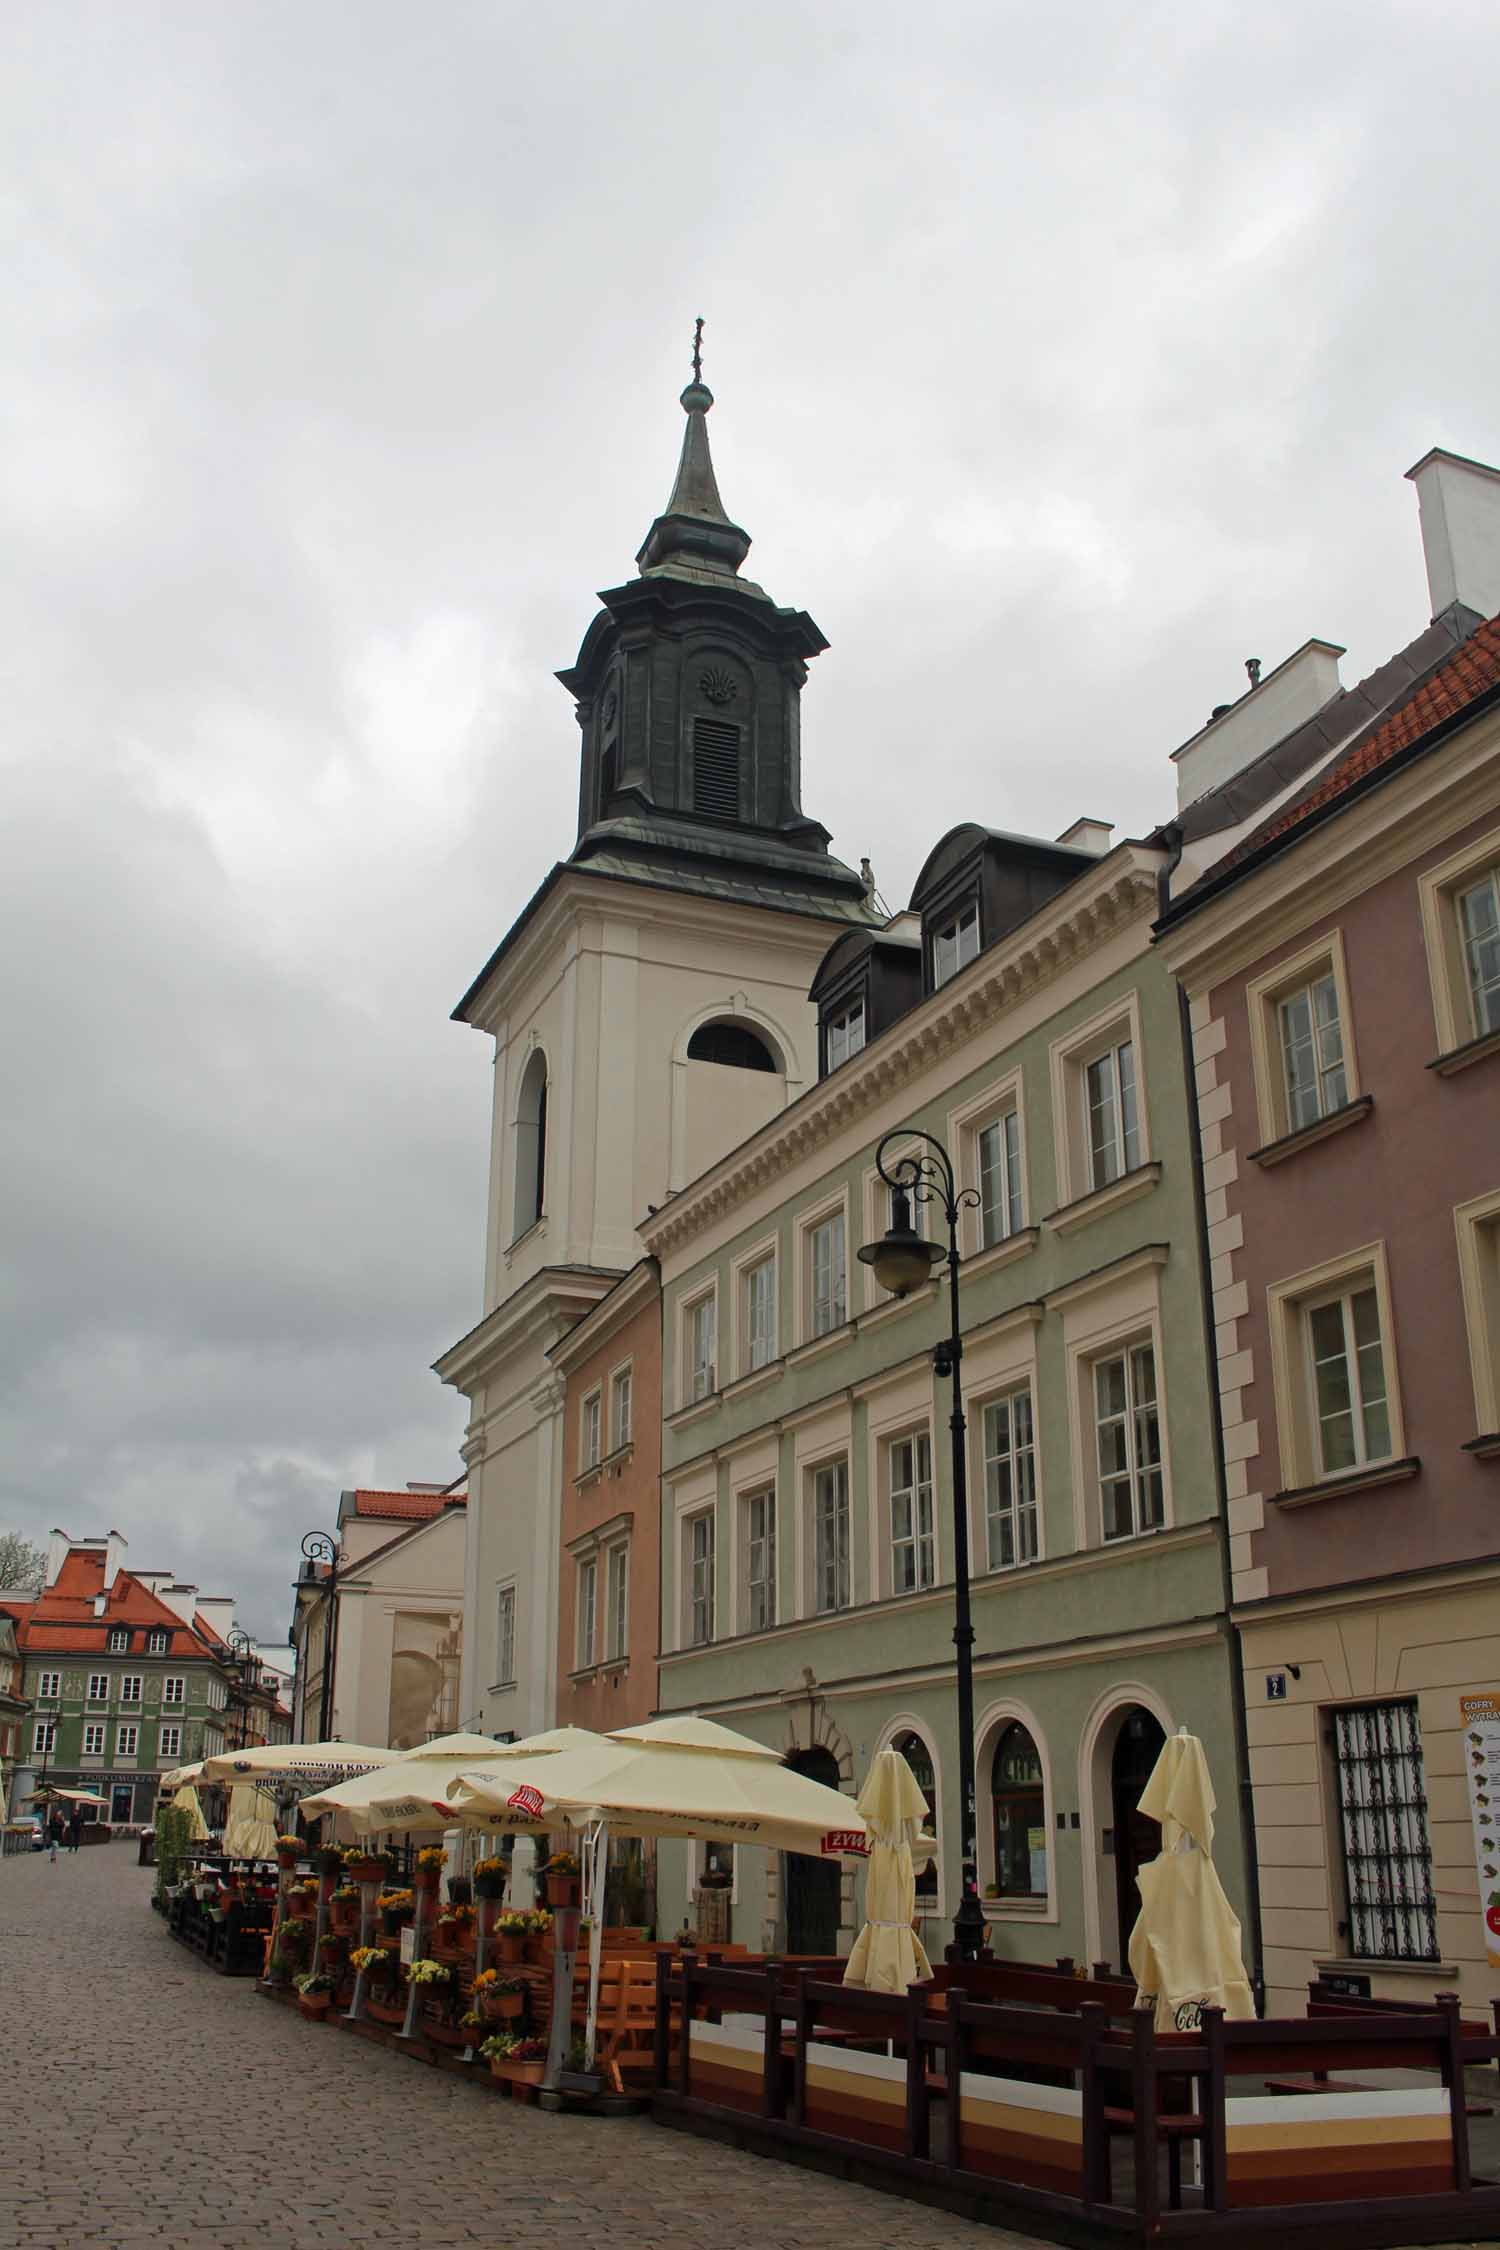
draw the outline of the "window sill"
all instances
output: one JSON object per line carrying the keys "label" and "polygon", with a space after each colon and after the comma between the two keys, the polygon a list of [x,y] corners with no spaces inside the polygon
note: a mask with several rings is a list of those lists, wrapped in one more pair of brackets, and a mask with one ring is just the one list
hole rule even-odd
{"label": "window sill", "polygon": [[1445,1077],[1454,1075],[1472,1065],[1500,1052],[1500,1031],[1493,1031],[1482,1035],[1436,1057],[1426,1065],[1427,1069]]}
{"label": "window sill", "polygon": [[1060,1233],[1066,1234],[1150,1192],[1159,1184],[1163,1168],[1160,1160],[1153,1160],[1134,1169],[1108,1185],[1090,1192],[1047,1214],[1044,1223]]}
{"label": "window sill", "polygon": [[1313,1965],[1317,1974],[1339,1975],[1356,1972],[1430,1979],[1437,1977],[1452,1978],[1456,1990],[1459,1973],[1458,1966],[1439,1960],[1413,1960],[1350,1955],[1320,1960],[1315,1959]]}
{"label": "window sill", "polygon": [[707,1416],[717,1409],[722,1401],[722,1394],[716,1390],[680,1408],[664,1419],[664,1428],[675,1431]]}
{"label": "window sill", "polygon": [[1363,1095],[1309,1124],[1266,1144],[1250,1153],[1249,1161],[1263,1167],[1271,1167],[1367,1118],[1374,1108],[1373,1096]]}
{"label": "window sill", "polygon": [[986,1921],[1044,1921],[1052,1919],[1049,1899],[1025,1900],[985,1899],[981,1901]]}
{"label": "window sill", "polygon": [[633,1441],[627,1441],[580,1473],[574,1480],[575,1491],[583,1492],[602,1480],[606,1473],[617,1474],[632,1460],[634,1450]]}
{"label": "window sill", "polygon": [[810,1339],[786,1355],[786,1366],[799,1366],[848,1341],[855,1333],[856,1321],[847,1318],[822,1334]]}
{"label": "window sill", "polygon": [[883,1322],[892,1319],[921,1305],[936,1302],[939,1284],[933,1279],[899,1296],[882,1294],[871,1306],[857,1316],[854,1325],[862,1332]]}
{"label": "window sill", "polygon": [[547,1227],[547,1218],[544,1213],[520,1234],[513,1238],[503,1255],[504,1264],[508,1267],[514,1258],[533,1238],[545,1234]]}
{"label": "window sill", "polygon": [[487,1693],[496,1694],[514,1691],[518,1685],[518,1681],[514,1678],[490,1684]]}
{"label": "window sill", "polygon": [[1479,1435],[1464,1443],[1461,1449],[1472,1458],[1483,1460],[1500,1458],[1500,1430]]}
{"label": "window sill", "polygon": [[725,1387],[723,1397],[727,1400],[736,1399],[778,1378],[782,1372],[785,1364],[784,1359],[779,1356],[752,1370]]}
{"label": "window sill", "polygon": [[1040,1226],[1020,1227],[1012,1234],[962,1259],[961,1274],[964,1279],[985,1274],[1004,1266],[1035,1250],[1040,1238]]}
{"label": "window sill", "polygon": [[1350,1493],[1358,1493],[1409,1479],[1417,1474],[1421,1465],[1420,1457],[1408,1456],[1372,1465],[1306,1486],[1286,1489],[1269,1496],[1271,1504],[1283,1508],[1304,1506]]}

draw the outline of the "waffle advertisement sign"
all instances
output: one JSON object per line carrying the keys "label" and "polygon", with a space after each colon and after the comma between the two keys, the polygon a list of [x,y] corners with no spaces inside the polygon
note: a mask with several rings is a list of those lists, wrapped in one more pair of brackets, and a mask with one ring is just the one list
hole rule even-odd
{"label": "waffle advertisement sign", "polygon": [[1462,1742],[1469,1790],[1486,1957],[1491,1966],[1500,1968],[1500,1694],[1461,1696]]}

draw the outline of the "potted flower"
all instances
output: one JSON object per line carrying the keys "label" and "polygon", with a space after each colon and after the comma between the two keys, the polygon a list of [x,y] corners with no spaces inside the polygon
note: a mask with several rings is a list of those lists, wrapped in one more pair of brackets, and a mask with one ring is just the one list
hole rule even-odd
{"label": "potted flower", "polygon": [[578,1905],[580,1889],[580,1864],[575,1854],[564,1851],[556,1854],[546,1862],[542,1871],[547,1903],[550,1907],[565,1907]]}
{"label": "potted flower", "polygon": [[473,1993],[475,2006],[484,2021],[494,2023],[511,2021],[520,2017],[525,2010],[526,1988],[523,1980],[489,1968],[474,1978]]}
{"label": "potted flower", "polygon": [[553,1950],[555,1937],[553,1915],[545,1909],[538,1908],[529,1912],[525,1917],[527,1933],[527,1957],[538,1962],[543,1961]]}
{"label": "potted flower", "polygon": [[456,1876],[448,1880],[448,1895],[450,1904],[456,1908],[467,1908],[471,1905],[474,1893],[472,1878]]}
{"label": "potted flower", "polygon": [[446,1862],[447,1854],[441,1847],[425,1847],[417,1853],[416,1864],[415,1885],[431,1896],[436,1896],[442,1868]]}
{"label": "potted flower", "polygon": [[351,1932],[358,1927],[360,1908],[360,1896],[358,1888],[353,1882],[343,1881],[330,1894],[329,1904],[332,1928],[336,1931]]}
{"label": "potted flower", "polygon": [[345,1857],[345,1878],[356,1883],[383,1882],[395,1873],[394,1855],[387,1853],[373,1853],[362,1847],[352,1847]]}
{"label": "potted flower", "polygon": [[277,1837],[275,1847],[278,1864],[284,1871],[294,1869],[303,1853],[301,1839],[294,1835],[284,1834]]}
{"label": "potted flower", "polygon": [[419,1987],[433,1987],[451,1983],[452,1968],[447,1964],[430,1957],[423,1957],[406,1965],[405,1974],[409,1983]]}
{"label": "potted flower", "polygon": [[350,1965],[368,1978],[367,2009],[374,2020],[396,2024],[403,2020],[404,2010],[397,1997],[396,1984],[399,1961],[395,1950],[376,1946],[355,1948],[350,1954]]}
{"label": "potted flower", "polygon": [[345,1854],[343,1848],[338,1846],[324,1846],[319,1848],[316,1854],[317,1869],[320,1875],[338,1877],[343,1875],[345,1864]]}
{"label": "potted flower", "polygon": [[596,2096],[602,2091],[603,2074],[588,2063],[586,2043],[582,2038],[573,2041],[559,2074],[557,2083],[561,2091],[591,2097]]}
{"label": "potted flower", "polygon": [[380,1915],[383,1935],[398,1936],[403,1925],[410,1919],[413,1909],[413,1892],[408,1889],[385,1889],[377,1896],[376,1905]]}
{"label": "potted flower", "polygon": [[524,2038],[506,2033],[496,2033],[484,2042],[479,2051],[488,2062],[492,2075],[497,2079],[540,2086],[546,2065],[547,2044],[539,2038]]}
{"label": "potted flower", "polygon": [[320,1972],[295,1975],[293,1982],[298,1995],[299,2011],[310,2019],[321,2021],[328,2013],[333,1997],[333,1982],[329,1976]]}
{"label": "potted flower", "polygon": [[493,1944],[496,1959],[503,1965],[514,1965],[524,1959],[530,1932],[531,1917],[525,1911],[508,1911],[500,1914],[496,1919]]}
{"label": "potted flower", "polygon": [[496,1856],[479,1861],[474,1870],[473,1885],[475,1896],[480,1900],[500,1900],[503,1896],[509,1865],[503,1857]]}
{"label": "potted flower", "polygon": [[317,1886],[310,1881],[300,1881],[289,1886],[286,1893],[286,1902],[291,1915],[309,1920],[315,1916],[317,1905]]}

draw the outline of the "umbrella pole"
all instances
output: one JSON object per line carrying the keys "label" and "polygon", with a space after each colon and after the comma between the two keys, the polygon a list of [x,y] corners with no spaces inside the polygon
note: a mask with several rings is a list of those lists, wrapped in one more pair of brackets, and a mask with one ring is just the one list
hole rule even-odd
{"label": "umbrella pole", "polygon": [[602,1944],[602,1925],[605,1874],[604,1865],[608,1841],[608,1823],[602,1819],[588,1845],[590,1923],[590,1975],[585,2050],[585,2067],[590,2070],[594,2068]]}

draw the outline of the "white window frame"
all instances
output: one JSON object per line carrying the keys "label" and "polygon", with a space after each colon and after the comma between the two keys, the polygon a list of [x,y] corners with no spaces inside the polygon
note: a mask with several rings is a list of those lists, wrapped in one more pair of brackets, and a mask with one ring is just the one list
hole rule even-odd
{"label": "white window frame", "polygon": [[[1153,1347],[1158,1424],[1161,1438],[1162,1532],[1174,1527],[1170,1370],[1163,1344],[1160,1273],[1169,1253],[1164,1245],[1150,1244],[1100,1274],[1086,1276],[1050,1294],[1048,1309],[1062,1311],[1076,1545],[1081,1549],[1123,1548],[1130,1543],[1121,1537],[1105,1542],[1096,1413],[1096,1365],[1148,1340]],[[1150,1530],[1141,1537],[1159,1536]]]}
{"label": "white window frame", "polygon": [[690,1649],[712,1646],[716,1638],[717,1613],[717,1514],[716,1503],[687,1512],[682,1521],[683,1555],[683,1646]]}
{"label": "white window frame", "polygon": [[[1095,1457],[1095,1474],[1101,1545],[1117,1546],[1159,1533],[1166,1525],[1165,1443],[1159,1381],[1159,1351],[1153,1336],[1142,1333],[1095,1355],[1090,1363]],[[1113,1474],[1106,1478],[1102,1442],[1104,1429],[1118,1423],[1124,1431],[1126,1461],[1124,1479],[1129,1498],[1129,1528],[1110,1532],[1105,1519],[1105,1485],[1119,1480]],[[1124,1407],[1117,1413],[1106,1410],[1098,1388],[1104,1368],[1119,1365],[1123,1372]],[[1142,1445],[1142,1431],[1148,1419],[1156,1427],[1157,1454],[1153,1460]],[[1158,1520],[1149,1520],[1151,1479],[1159,1483]],[[1142,1359],[1150,1356],[1150,1394],[1146,1393],[1142,1377]]]}
{"label": "white window frame", "polygon": [[[1390,1449],[1389,1407],[1385,1384],[1385,1340],[1380,1330],[1379,1300],[1372,1277],[1359,1276],[1303,1301],[1304,1378],[1309,1382],[1314,1454],[1321,1478],[1353,1473],[1396,1458]],[[1327,1458],[1324,1416],[1318,1390],[1318,1369],[1323,1363],[1312,1328],[1318,1314],[1338,1313],[1338,1359],[1344,1371],[1349,1397],[1348,1415],[1352,1460],[1331,1464]],[[1367,1347],[1360,1344],[1356,1328],[1356,1305],[1367,1302],[1373,1307],[1376,1326],[1374,1346],[1379,1356],[1380,1391],[1377,1395],[1359,1358]],[[1386,1424],[1386,1445],[1372,1450],[1367,1420],[1377,1410]]]}
{"label": "white window frame", "polygon": [[81,1755],[86,1758],[104,1756],[107,1727],[104,1721],[86,1720],[83,1725]]}
{"label": "white window frame", "polygon": [[516,1586],[513,1580],[496,1586],[496,1654],[497,1678],[494,1684],[496,1688],[511,1686],[516,1683]]}
{"label": "white window frame", "polygon": [[[838,1615],[853,1606],[853,1536],[849,1454],[840,1453],[813,1466],[808,1473],[809,1547],[811,1566],[812,1615],[822,1616]],[[842,1554],[836,1545],[830,1558],[824,1551],[821,1534],[826,1520],[836,1532],[842,1528]],[[833,1600],[824,1601],[824,1585],[830,1560],[832,1564]],[[832,1501],[831,1511],[824,1506],[825,1495]]]}
{"label": "white window frame", "polygon": [[170,1643],[170,1633],[164,1628],[151,1628],[147,1635],[146,1654],[168,1654]]}
{"label": "white window frame", "polygon": [[867,1010],[864,995],[844,1004],[836,1014],[829,1015],[824,1021],[824,1073],[828,1074],[863,1051],[867,1041]]}
{"label": "white window frame", "polygon": [[[683,1301],[680,1310],[681,1405],[685,1408],[715,1396],[719,1386],[718,1352],[719,1348],[718,1291],[716,1278],[709,1286],[700,1288]],[[699,1328],[699,1317],[706,1313],[708,1322],[706,1336]]]}
{"label": "white window frame", "polygon": [[158,1759],[162,1760],[181,1757],[182,1726],[179,1721],[169,1724],[163,1724],[159,1727],[158,1742]]}
{"label": "white window frame", "polygon": [[593,1670],[597,1662],[598,1592],[598,1555],[594,1553],[582,1558],[577,1565],[575,1645],[575,1668],[579,1671]]}
{"label": "white window frame", "polygon": [[744,1274],[745,1304],[745,1373],[753,1373],[769,1365],[779,1357],[777,1286],[777,1258],[774,1250],[747,1267]]}
{"label": "white window frame", "polygon": [[32,1744],[32,1756],[49,1755],[55,1750],[58,1721],[54,1717],[34,1720]]}
{"label": "white window frame", "polygon": [[1454,1214],[1463,1302],[1475,1401],[1475,1435],[1490,1436],[1500,1431],[1500,1188],[1455,1207]]}
{"label": "white window frame", "polygon": [[1000,1737],[1011,1724],[1024,1726],[1038,1754],[1042,1772],[1043,1822],[1047,1840],[1047,1889],[1044,1895],[1027,1897],[1014,1893],[981,1899],[987,1921],[1057,1924],[1061,1917],[1056,1840],[1059,1833],[1054,1808],[1052,1767],[1046,1734],[1032,1708],[1011,1698],[1001,1698],[986,1708],[976,1723],[976,1776],[982,1813],[977,1823],[978,1869],[981,1891],[998,1884],[991,1796],[994,1754]]}
{"label": "white window frame", "polygon": [[[1340,1482],[1405,1458],[1406,1442],[1385,1242],[1376,1240],[1269,1286],[1267,1297],[1273,1387],[1283,1488],[1294,1493]],[[1307,1318],[1316,1307],[1345,1292],[1352,1294],[1365,1285],[1375,1289],[1391,1451],[1376,1462],[1334,1471],[1324,1471],[1318,1437]]]}
{"label": "white window frame", "polygon": [[[745,1592],[743,1630],[750,1632],[771,1631],[779,1622],[778,1579],[778,1510],[775,1478],[759,1482],[736,1497],[743,1527],[744,1577]],[[768,1598],[757,1614],[757,1595],[760,1588],[768,1588]],[[768,1569],[758,1577],[755,1570],[757,1554]],[[757,1531],[757,1511],[761,1526]]]}
{"label": "white window frame", "polygon": [[[970,895],[940,926],[933,927],[928,941],[932,989],[935,993],[950,982],[980,954],[981,948],[980,904],[978,895]],[[952,938],[952,963],[940,959],[940,950]]]}
{"label": "white window frame", "polygon": [[139,1722],[126,1722],[117,1725],[115,1753],[116,1759],[137,1757],[139,1748]]}
{"label": "white window frame", "polygon": [[1500,871],[1500,828],[1491,830],[1417,878],[1439,1056],[1448,1055],[1487,1035],[1477,1019],[1466,966],[1458,906],[1460,896],[1476,887],[1488,871]]}
{"label": "white window frame", "polygon": [[[849,1227],[847,1191],[840,1191],[798,1218],[798,1246],[799,1340],[806,1344],[839,1334],[850,1318],[849,1281]],[[829,1317],[821,1328],[816,1325],[819,1301],[816,1294],[816,1239],[820,1230],[836,1221],[841,1222],[843,1247],[843,1281],[840,1317]],[[840,1302],[836,1293],[828,1300],[837,1312]]]}
{"label": "white window frame", "polygon": [[604,1575],[604,1615],[603,1660],[606,1664],[622,1664],[629,1656],[629,1585],[630,1541],[626,1539],[612,1541],[603,1551]]}
{"label": "white window frame", "polygon": [[60,1701],[61,1691],[61,1672],[56,1670],[46,1670],[39,1674],[37,1694],[38,1701]]}
{"label": "white window frame", "polygon": [[603,1456],[603,1403],[602,1388],[597,1384],[580,1400],[579,1453],[579,1474],[584,1476],[598,1466]]}
{"label": "white window frame", "polygon": [[1470,900],[1484,893],[1490,901],[1498,931],[1500,927],[1500,869],[1493,866],[1481,872],[1474,882],[1460,884],[1454,893],[1464,971],[1464,985],[1476,1038],[1500,1032],[1500,981],[1479,983],[1477,964],[1472,958],[1473,941],[1469,933],[1467,909]]}
{"label": "white window frame", "polygon": [[617,1453],[633,1443],[633,1358],[610,1370],[609,1382],[609,1450]]}
{"label": "white window frame", "polygon": [[119,1702],[122,1707],[128,1705],[138,1708],[144,1703],[144,1675],[120,1675],[119,1680]]}
{"label": "white window frame", "polygon": [[187,1696],[186,1692],[187,1686],[186,1677],[179,1675],[162,1677],[162,1705],[164,1709],[182,1709],[186,1707]]}
{"label": "white window frame", "polygon": [[[1049,1070],[1054,1111],[1053,1128],[1059,1208],[1092,1196],[1107,1197],[1110,1189],[1126,1192],[1152,1162],[1150,1123],[1150,1088],[1138,990],[1132,987],[1107,1008],[1065,1033],[1049,1047]],[[1106,1053],[1116,1053],[1126,1042],[1132,1046],[1137,1124],[1136,1164],[1110,1183],[1094,1181],[1088,1093],[1088,1066]]]}
{"label": "white window frame", "polygon": [[109,1700],[110,1675],[106,1674],[89,1674],[86,1701],[89,1706],[107,1704]]}
{"label": "white window frame", "polygon": [[[1245,993],[1259,1132],[1263,1146],[1274,1144],[1347,1109],[1361,1097],[1355,1031],[1342,930],[1335,927],[1246,982]],[[1297,1120],[1293,1112],[1283,1043],[1282,1008],[1287,1001],[1325,980],[1331,978],[1336,996],[1344,1089],[1344,1101],[1326,1109],[1320,1106],[1318,1118]]]}
{"label": "white window frame", "polygon": [[129,1645],[129,1628],[115,1627],[109,1630],[107,1638],[107,1653],[128,1653]]}
{"label": "white window frame", "polygon": [[[975,1402],[980,1463],[980,1496],[983,1515],[983,1568],[989,1572],[1009,1572],[1027,1567],[1044,1557],[1040,1472],[1040,1442],[1035,1381],[1029,1374],[987,1395]],[[1010,1469],[1011,1495],[1007,1508],[992,1507],[992,1473],[1003,1459]],[[1008,1440],[1003,1454],[992,1446],[991,1416],[1002,1406],[1006,1409]],[[1015,1403],[1025,1397],[1030,1431],[1030,1446],[1017,1444]],[[1012,1559],[1008,1562],[996,1558],[996,1528],[1008,1522],[1012,1533]],[[1030,1481],[1030,1507],[1019,1507],[1016,1497],[1016,1471],[1025,1462]],[[1031,1552],[1023,1552],[1024,1518],[1030,1516]]]}
{"label": "white window frame", "polygon": [[[936,1497],[931,1428],[924,1423],[885,1439],[886,1502],[889,1520],[891,1591],[896,1597],[930,1591],[937,1584]],[[903,1583],[897,1561],[902,1548],[910,1549],[914,1575],[910,1584]],[[897,1534],[897,1506],[900,1496],[906,1495],[906,1519],[910,1528],[903,1537]],[[909,1471],[898,1485],[898,1456],[903,1450],[910,1455]]]}

